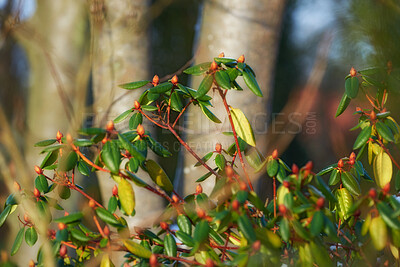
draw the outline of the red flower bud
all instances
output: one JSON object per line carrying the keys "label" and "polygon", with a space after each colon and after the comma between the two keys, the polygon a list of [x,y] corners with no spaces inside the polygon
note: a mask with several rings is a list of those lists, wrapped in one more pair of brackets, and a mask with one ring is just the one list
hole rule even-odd
{"label": "red flower bud", "polygon": [[60,222],[59,224],[58,222],[58,229],[61,230],[65,229],[66,228],[66,224]]}
{"label": "red flower bud", "polygon": [[244,63],[245,62],[245,58],[244,55],[242,55],[238,58],[237,62],[240,63]]}
{"label": "red flower bud", "polygon": [[278,151],[276,148],[272,153],[272,157],[273,159],[277,159],[279,155],[278,156]]}
{"label": "red flower bud", "polygon": [[221,153],[222,147],[223,146],[219,143],[218,142],[215,146],[215,150],[217,153]]}
{"label": "red flower bud", "polygon": [[355,160],[356,159],[352,158],[351,159],[350,158],[348,162],[349,164],[349,165],[353,166],[355,164]]}
{"label": "red flower bud", "polygon": [[203,191],[201,184],[198,184],[196,187],[196,195],[201,194]]}
{"label": "red flower bud", "polygon": [[92,199],[90,199],[88,205],[90,206],[88,207],[95,208],[96,206],[96,204],[94,200]]}
{"label": "red flower bud", "polygon": [[139,102],[135,100],[134,103],[134,108],[138,110],[139,108],[140,110],[140,103]]}
{"label": "red flower bud", "polygon": [[141,137],[143,137],[145,133],[144,127],[140,124],[138,125],[136,131],[137,129],[137,134]]}
{"label": "red flower bud", "polygon": [[318,209],[322,209],[323,208],[325,203],[325,199],[322,197],[321,197],[317,200],[316,205]]}
{"label": "red flower bud", "polygon": [[39,166],[35,165],[34,168],[35,172],[40,175],[43,174],[43,171]]}
{"label": "red flower bud", "polygon": [[289,189],[290,187],[290,182],[285,180],[284,182],[283,180],[283,186]]}
{"label": "red flower bud", "polygon": [[353,66],[350,70],[350,75],[353,77],[355,77],[357,73],[357,72]]}
{"label": "red flower bud", "polygon": [[40,196],[40,191],[36,188],[35,187],[33,193],[36,198],[39,198]]}
{"label": "red flower bud", "polygon": [[215,265],[212,259],[211,258],[207,258],[206,262],[205,263],[205,267],[214,267]]}
{"label": "red flower bud", "polygon": [[112,187],[112,192],[113,196],[117,196],[118,194],[118,188],[115,184],[113,188]]}
{"label": "red flower bud", "polygon": [[218,69],[218,65],[214,60],[211,64],[210,69],[212,71],[214,71]]}
{"label": "red flower bud", "polygon": [[356,107],[356,111],[359,112],[363,110],[359,107]]}
{"label": "red flower bud", "polygon": [[160,80],[158,75],[154,75],[152,81],[153,86],[157,86],[158,85]]}
{"label": "red flower bud", "polygon": [[295,164],[293,164],[292,167],[292,172],[293,174],[297,174],[299,171],[299,169],[297,165]]}
{"label": "red flower bud", "polygon": [[234,175],[234,171],[232,167],[228,165],[225,167],[225,172],[227,176],[227,177],[232,178]]}
{"label": "red flower bud", "polygon": [[112,132],[114,129],[114,125],[113,121],[108,121],[106,125],[106,129],[108,132]]}
{"label": "red flower bud", "polygon": [[389,193],[390,189],[390,183],[387,183],[382,189],[382,191],[385,195]]}
{"label": "red flower bud", "polygon": [[280,204],[278,208],[280,213],[284,216],[285,214],[286,216],[287,210],[287,209],[285,205],[281,204]]}
{"label": "red flower bud", "polygon": [[197,216],[201,219],[206,217],[206,214],[204,210],[199,208],[195,211],[197,212]]}
{"label": "red flower bud", "polygon": [[261,243],[260,240],[258,240],[254,242],[252,246],[252,249],[255,251],[259,251],[261,247]]}
{"label": "red flower bud", "polygon": [[305,169],[309,171],[311,171],[313,167],[313,162],[312,161],[308,161],[305,166]]}
{"label": "red flower bud", "polygon": [[239,181],[239,186],[240,190],[245,191],[249,190],[248,189],[247,184],[243,181]]}
{"label": "red flower bud", "polygon": [[377,192],[375,188],[372,188],[370,189],[368,194],[370,198],[375,199],[377,195]]}
{"label": "red flower bud", "polygon": [[160,227],[164,230],[168,230],[169,226],[166,222],[160,222]]}
{"label": "red flower bud", "polygon": [[179,202],[179,198],[174,194],[173,196],[172,194],[172,199],[174,203],[178,203]]}
{"label": "red flower bud", "polygon": [[65,211],[64,214],[64,216],[68,216],[69,214],[69,212]]}
{"label": "red flower bud", "polygon": [[226,57],[225,56],[224,52],[222,52],[217,56],[220,58]]}
{"label": "red flower bud", "polygon": [[67,247],[65,245],[61,245],[59,252],[60,257],[62,257],[62,258],[66,256],[67,252]]}
{"label": "red flower bud", "polygon": [[158,267],[159,265],[157,258],[158,257],[154,254],[152,254],[149,260],[150,267]]}
{"label": "red flower bud", "polygon": [[171,83],[175,85],[178,83],[178,79],[177,75],[174,75],[171,80]]}
{"label": "red flower bud", "polygon": [[24,221],[28,223],[32,222],[31,221],[27,213],[25,213],[24,216]]}
{"label": "red flower bud", "polygon": [[353,151],[350,155],[349,159],[352,160],[350,159],[354,159],[355,161],[356,157],[356,155]]}
{"label": "red flower bud", "polygon": [[232,203],[232,209],[236,211],[238,211],[240,206],[240,202],[237,200],[233,200]]}
{"label": "red flower bud", "polygon": [[110,234],[110,231],[107,225],[106,225],[103,230],[104,234],[107,236],[111,235]]}
{"label": "red flower bud", "polygon": [[343,160],[341,158],[338,162],[338,168],[343,168],[344,166]]}
{"label": "red flower bud", "polygon": [[63,136],[63,134],[59,131],[57,131],[56,138],[58,142],[60,142]]}
{"label": "red flower bud", "polygon": [[372,120],[376,120],[376,114],[373,109],[370,114],[370,119]]}

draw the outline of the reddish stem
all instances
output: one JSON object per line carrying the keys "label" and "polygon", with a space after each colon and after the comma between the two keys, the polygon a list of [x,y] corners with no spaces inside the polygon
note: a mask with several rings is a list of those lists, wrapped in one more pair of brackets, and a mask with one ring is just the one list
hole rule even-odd
{"label": "reddish stem", "polygon": [[182,115],[188,107],[190,104],[194,102],[194,99],[191,99],[182,110],[177,117],[172,125],[172,128],[174,128],[176,124]]}
{"label": "reddish stem", "polygon": [[276,212],[277,214],[276,209],[276,179],[277,178],[273,177],[273,193],[274,209],[274,217],[278,216],[277,215]]}
{"label": "reddish stem", "polygon": [[248,173],[247,173],[245,165],[242,154],[241,153],[239,145],[238,140],[237,134],[234,126],[233,121],[228,104],[227,103],[226,98],[221,88],[218,86],[217,88],[222,99],[229,119],[234,137],[238,153],[239,157],[242,167],[243,171],[245,175],[251,191],[254,191],[254,189],[249,177]]}
{"label": "reddish stem", "polygon": [[164,129],[168,129],[168,127],[160,124],[151,118],[141,110],[138,111],[143,115],[150,121],[159,127]]}
{"label": "reddish stem", "polygon": [[160,258],[164,258],[177,261],[183,262],[187,263],[191,265],[200,265],[198,266],[204,265],[196,261],[186,260],[188,259],[177,257],[173,257],[162,254],[155,254],[156,256]]}
{"label": "reddish stem", "polygon": [[100,225],[98,221],[96,216],[94,214],[93,219],[99,232],[104,239],[106,236],[103,231],[103,230]]}

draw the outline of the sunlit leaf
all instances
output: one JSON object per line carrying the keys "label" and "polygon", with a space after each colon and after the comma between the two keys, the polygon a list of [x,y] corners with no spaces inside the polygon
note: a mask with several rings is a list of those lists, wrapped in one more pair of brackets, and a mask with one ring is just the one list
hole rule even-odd
{"label": "sunlit leaf", "polygon": [[128,83],[123,84],[119,85],[119,87],[129,90],[137,89],[142,87],[150,83],[150,81],[146,80],[141,80],[143,81],[139,81]]}
{"label": "sunlit leaf", "polygon": [[389,156],[385,151],[381,150],[381,152],[376,156],[374,160],[373,167],[375,179],[376,182],[379,187],[382,188],[391,181],[392,177],[392,162]]}
{"label": "sunlit leaf", "polygon": [[165,172],[156,162],[152,160],[148,160],[146,163],[146,167],[149,174],[154,183],[164,190],[168,192],[172,192],[173,190],[173,186],[169,178]]}
{"label": "sunlit leaf", "polygon": [[118,192],[118,197],[119,195],[121,205],[126,214],[130,215],[133,213],[135,206],[135,196],[134,191],[131,184],[125,179],[121,179],[119,183]]}
{"label": "sunlit leaf", "polygon": [[235,130],[238,136],[241,138],[248,144],[255,147],[256,143],[253,131],[251,126],[248,120],[244,114],[240,109],[231,108],[230,110]]}

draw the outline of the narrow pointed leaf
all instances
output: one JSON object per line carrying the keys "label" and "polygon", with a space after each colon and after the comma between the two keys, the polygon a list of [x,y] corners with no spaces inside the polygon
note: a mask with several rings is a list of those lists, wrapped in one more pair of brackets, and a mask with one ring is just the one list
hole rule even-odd
{"label": "narrow pointed leaf", "polygon": [[394,142],[395,141],[394,136],[390,128],[382,122],[381,121],[377,121],[375,125],[377,131],[381,137],[387,141],[392,142]]}
{"label": "narrow pointed leaf", "polygon": [[25,228],[21,228],[17,234],[17,235],[14,241],[13,245],[11,249],[11,256],[15,255],[18,251],[21,246],[23,240],[24,234],[24,232]]}
{"label": "narrow pointed leaf", "polygon": [[243,72],[243,78],[246,84],[251,91],[257,96],[262,97],[263,95],[261,90],[253,74],[246,68]]}
{"label": "narrow pointed leaf", "polygon": [[184,69],[184,73],[192,75],[200,75],[209,70],[210,66],[211,66],[211,62],[205,62],[191,67],[185,70]]}
{"label": "narrow pointed leaf", "polygon": [[280,225],[279,229],[282,239],[287,242],[289,241],[290,233],[289,222],[287,218],[283,218],[280,223]]}
{"label": "narrow pointed leaf", "polygon": [[[143,160],[144,162],[145,158],[142,153],[140,153],[134,145],[123,135],[118,133],[118,137],[122,145],[133,157],[142,162]],[[119,160],[119,155],[118,157],[118,162]],[[107,164],[106,165],[107,167]],[[118,167],[119,169],[119,166]]]}
{"label": "narrow pointed leaf", "polygon": [[134,110],[130,109],[128,110],[127,110],[122,113],[113,120],[115,122],[113,123],[117,123],[121,122],[127,118],[133,111]]}
{"label": "narrow pointed leaf", "polygon": [[[209,172],[205,174],[195,181],[198,183],[203,181],[210,177],[212,174],[212,172]],[[213,169],[215,170],[218,168]]]}
{"label": "narrow pointed leaf", "polygon": [[320,191],[321,189],[322,194],[328,199],[333,202],[337,202],[337,200],[333,194],[332,193],[330,189],[323,180],[320,176],[316,176],[317,186]]}
{"label": "narrow pointed leaf", "polygon": [[135,196],[134,191],[131,184],[125,179],[121,179],[119,185],[118,190],[118,194],[122,208],[125,212],[126,214],[130,215],[133,213],[135,206]]}
{"label": "narrow pointed leaf", "polygon": [[341,179],[344,186],[350,193],[356,196],[359,196],[361,192],[360,189],[360,185],[359,185],[357,180],[356,179],[351,173],[347,172],[342,172],[341,175]]}
{"label": "narrow pointed leaf", "polygon": [[179,112],[181,112],[183,108],[184,105],[183,104],[180,96],[177,92],[173,92],[171,96],[171,108],[176,111]]}
{"label": "narrow pointed leaf", "polygon": [[151,137],[149,135],[146,139],[146,141],[151,150],[159,156],[164,157],[168,157],[172,156],[172,153],[170,152],[154,139]]}
{"label": "narrow pointed leaf", "polygon": [[202,111],[204,114],[205,115],[206,115],[208,119],[216,123],[221,123],[221,122],[208,108],[204,105],[200,104],[200,107]]}
{"label": "narrow pointed leaf", "polygon": [[344,93],[339,104],[335,117],[337,117],[343,113],[346,109],[350,103],[351,102],[351,98],[346,95],[346,93]]}
{"label": "narrow pointed leaf", "polygon": [[393,229],[400,230],[400,222],[397,217],[393,217],[393,211],[388,205],[383,202],[379,202],[377,205],[377,209],[378,209],[380,215],[387,225]]}
{"label": "narrow pointed leaf", "polygon": [[147,185],[147,183],[143,181],[143,180],[138,177],[133,173],[125,170],[126,174],[130,177],[132,182],[134,182],[137,186],[142,187],[146,187]]}
{"label": "narrow pointed leaf", "polygon": [[141,113],[134,113],[130,119],[129,122],[129,129],[131,130],[135,130],[138,126],[138,125],[143,123],[143,117]]}
{"label": "narrow pointed leaf", "polygon": [[354,142],[353,148],[354,150],[358,149],[366,143],[369,139],[371,135],[372,131],[372,126],[367,126],[362,130],[356,139],[355,144]]}
{"label": "narrow pointed leaf", "polygon": [[242,139],[248,144],[254,147],[256,146],[256,143],[254,135],[253,130],[248,120],[244,114],[240,109],[231,108],[231,115],[236,133]]}
{"label": "narrow pointed leaf", "polygon": [[[204,162],[206,162],[210,159],[213,154],[213,152],[211,152],[207,153],[204,157],[203,155],[202,160]],[[193,166],[197,167],[203,165],[199,162],[198,162]]]}
{"label": "narrow pointed leaf", "polygon": [[83,217],[83,214],[81,212],[77,212],[79,213],[70,214],[66,216],[59,218],[58,218],[53,221],[61,223],[68,224],[80,221]]}
{"label": "narrow pointed leaf", "polygon": [[137,256],[137,257],[149,259],[152,254],[152,252],[146,248],[139,244],[131,240],[124,240],[123,242],[124,246],[128,249],[128,251]]}
{"label": "narrow pointed leaf", "polygon": [[249,219],[246,215],[241,215],[238,219],[238,226],[240,231],[242,232],[246,239],[252,242],[256,241],[256,234],[253,228],[253,226]]}
{"label": "narrow pointed leaf", "polygon": [[194,245],[194,241],[191,235],[188,234],[180,230],[179,229],[176,233],[177,238],[182,241],[182,243],[190,247],[193,247]]}
{"label": "narrow pointed leaf", "polygon": [[392,177],[392,162],[389,156],[385,151],[381,150],[375,158],[373,163],[373,167],[375,179],[376,182],[379,187],[382,188],[391,181]]}
{"label": "narrow pointed leaf", "polygon": [[172,192],[173,190],[173,186],[169,178],[165,172],[156,162],[152,160],[148,160],[146,163],[146,167],[149,174],[154,183],[164,190],[168,192]]}
{"label": "narrow pointed leaf", "polygon": [[320,233],[324,224],[324,216],[322,211],[318,211],[314,213],[312,220],[310,224],[310,231],[313,236],[318,236]]}
{"label": "narrow pointed leaf", "polygon": [[225,168],[226,161],[224,156],[220,154],[217,154],[215,158],[215,163],[217,167],[221,170],[224,170]]}
{"label": "narrow pointed leaf", "polygon": [[113,214],[107,210],[103,208],[99,207],[100,208],[96,208],[96,210],[95,210],[98,217],[105,222],[114,225],[118,225],[119,223],[119,221],[115,218]]}
{"label": "narrow pointed leaf", "polygon": [[159,94],[164,93],[172,89],[173,85],[172,83],[168,82],[164,82],[154,87],[149,89],[149,92],[152,93]]}
{"label": "narrow pointed leaf", "polygon": [[171,234],[167,233],[164,239],[164,244],[165,254],[171,257],[176,257],[177,255],[177,247],[176,242],[174,238]]}
{"label": "narrow pointed leaf", "polygon": [[340,178],[339,171],[337,170],[333,170],[331,173],[329,181],[329,185],[332,186],[337,184],[338,182],[339,184]]}
{"label": "narrow pointed leaf", "polygon": [[231,83],[229,75],[224,71],[222,70],[220,70],[215,73],[215,79],[217,83],[221,88],[226,89],[230,89],[231,87]]}
{"label": "narrow pointed leaf", "polygon": [[357,96],[359,87],[359,81],[357,77],[351,77],[347,79],[346,78],[345,85],[345,91],[347,96],[353,99],[354,98]]}
{"label": "narrow pointed leaf", "polygon": [[195,97],[197,99],[207,94],[209,90],[210,90],[213,83],[214,78],[213,77],[211,74],[209,74],[205,76],[200,84]]}
{"label": "narrow pointed leaf", "polygon": [[186,215],[180,214],[177,218],[177,223],[180,230],[185,233],[189,235],[191,235],[192,231],[192,225],[190,221]]}
{"label": "narrow pointed leaf", "polygon": [[35,143],[34,146],[37,147],[43,147],[48,146],[53,144],[58,140],[54,139],[47,139],[49,140],[45,140]]}
{"label": "narrow pointed leaf", "polygon": [[146,80],[141,80],[143,81],[139,81],[128,83],[122,84],[118,86],[122,88],[124,89],[131,90],[140,88],[150,83],[150,81]]}
{"label": "narrow pointed leaf", "polygon": [[13,205],[6,205],[4,209],[0,215],[0,228],[3,225],[7,218],[10,213],[12,206]]}

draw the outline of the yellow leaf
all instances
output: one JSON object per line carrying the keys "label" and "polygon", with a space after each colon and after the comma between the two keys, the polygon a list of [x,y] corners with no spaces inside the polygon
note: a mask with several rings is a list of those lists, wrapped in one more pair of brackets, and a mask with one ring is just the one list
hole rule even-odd
{"label": "yellow leaf", "polygon": [[120,199],[121,205],[124,211],[130,216],[133,212],[135,207],[135,195],[131,184],[125,179],[121,179],[119,183],[118,194],[118,195]]}
{"label": "yellow leaf", "polygon": [[374,172],[375,179],[378,186],[382,188],[388,183],[391,181],[392,177],[392,162],[388,154],[382,150],[381,151],[374,160],[373,168]]}
{"label": "yellow leaf", "polygon": [[152,253],[151,251],[139,244],[131,240],[124,240],[123,243],[124,245],[128,250],[130,252],[138,257],[143,258],[147,258],[147,259],[151,257]]}
{"label": "yellow leaf", "polygon": [[110,259],[108,254],[104,254],[101,261],[100,267],[115,267],[115,266]]}
{"label": "yellow leaf", "polygon": [[278,205],[283,204],[284,204],[284,201],[285,195],[289,193],[289,189],[286,187],[282,185],[278,188],[277,193],[277,203]]}
{"label": "yellow leaf", "polygon": [[336,193],[336,197],[338,200],[337,204],[336,205],[337,211],[338,209],[339,217],[343,220],[347,220],[349,216],[348,213],[350,209],[353,204],[353,199],[351,195],[347,189],[345,188],[340,188],[342,189],[338,189]]}
{"label": "yellow leaf", "polygon": [[251,126],[248,120],[244,114],[240,109],[231,108],[231,115],[236,133],[242,139],[248,144],[254,147],[256,146],[256,144],[253,131]]}
{"label": "yellow leaf", "polygon": [[387,228],[385,223],[382,218],[379,216],[372,219],[371,222],[369,229],[370,234],[372,242],[375,248],[379,251],[381,251],[386,245],[388,237],[387,232]]}
{"label": "yellow leaf", "polygon": [[168,192],[172,192],[173,190],[173,186],[169,178],[165,172],[156,162],[152,160],[148,160],[146,163],[146,167],[149,174],[154,183],[160,187],[164,190]]}

